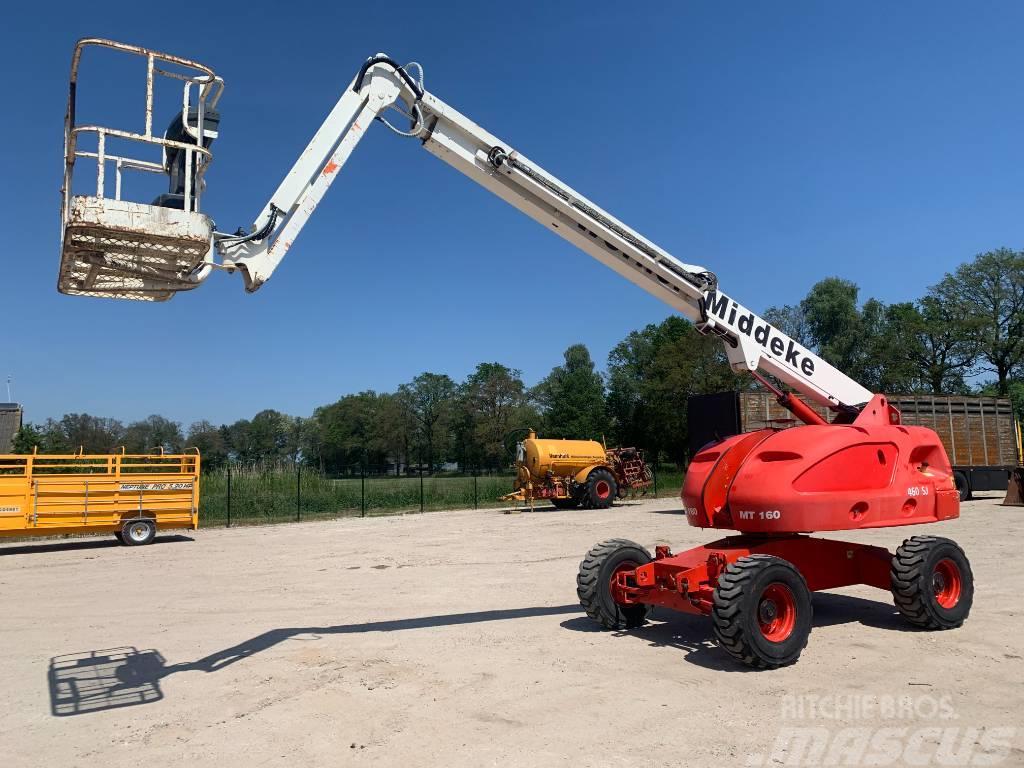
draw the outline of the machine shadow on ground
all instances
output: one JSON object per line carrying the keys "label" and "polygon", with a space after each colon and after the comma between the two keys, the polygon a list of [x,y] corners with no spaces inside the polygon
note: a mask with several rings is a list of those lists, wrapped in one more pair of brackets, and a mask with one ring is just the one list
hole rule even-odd
{"label": "machine shadow on ground", "polygon": [[[657,608],[651,614],[651,621],[643,627],[613,633],[618,637],[644,640],[653,647],[671,647],[684,652],[686,661],[708,669],[729,672],[754,672],[758,671],[733,661],[714,641],[709,617],[681,613]],[[893,605],[889,603],[834,593],[818,592],[813,594],[814,628],[857,622],[863,625],[887,630],[916,631],[903,620]],[[585,616],[566,619],[560,626],[569,630],[581,632],[606,632],[596,622]]]}
{"label": "machine shadow on ground", "polygon": [[[153,703],[162,700],[161,680],[173,674],[190,671],[215,672],[300,635],[329,635],[400,631],[578,613],[582,610],[578,604],[450,614],[344,625],[279,628],[268,631],[194,661],[168,665],[159,651],[128,646],[56,656],[51,659],[47,676],[52,716],[62,717]],[[683,651],[688,662],[716,671],[749,672],[753,670],[733,662],[714,642],[708,618],[657,609],[652,614],[652,622],[636,630],[614,633],[626,642],[631,638],[640,639],[655,647],[670,647]],[[820,627],[853,622],[888,630],[913,631],[901,618],[893,606],[883,602],[834,593],[815,593],[814,598],[814,627]],[[586,616],[575,616],[560,623],[561,628],[578,632],[604,632],[597,624]]]}
{"label": "machine shadow on ground", "polygon": [[342,625],[281,628],[271,630],[192,662],[167,665],[163,656],[154,649],[140,650],[129,646],[62,655],[51,658],[47,676],[52,716],[59,717],[77,715],[157,702],[164,697],[159,683],[168,675],[188,671],[215,672],[300,635],[330,635],[400,631],[567,614],[581,611],[579,604],[481,611]]}
{"label": "machine shadow on ground", "polygon": [[[125,547],[112,533],[107,537],[74,538],[65,540],[18,544],[14,546],[0,547],[0,557],[31,554],[38,554],[62,551],[82,551]],[[189,542],[195,541],[192,537],[179,534],[174,535],[159,535],[152,541],[150,545]]]}
{"label": "machine shadow on ground", "polygon": [[[526,504],[510,507],[498,507],[493,510],[506,515],[517,514],[592,514],[595,510],[583,507],[560,509],[547,502],[539,502],[532,508]],[[623,507],[639,507],[644,503],[642,499],[627,498],[623,500],[616,500],[610,510]],[[681,509],[674,512],[676,514],[683,514]]]}

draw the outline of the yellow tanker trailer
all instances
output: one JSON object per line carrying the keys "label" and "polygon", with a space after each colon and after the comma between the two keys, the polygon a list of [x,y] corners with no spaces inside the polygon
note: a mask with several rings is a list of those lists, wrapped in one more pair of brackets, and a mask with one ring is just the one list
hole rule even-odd
{"label": "yellow tanker trailer", "polygon": [[629,490],[645,492],[652,483],[652,475],[644,460],[643,451],[633,448],[608,449],[597,441],[581,440],[539,439],[531,429],[526,439],[517,444],[516,475],[513,494],[505,495],[502,499],[528,502],[532,505],[536,500],[549,500],[558,508],[570,508],[581,506],[591,508],[608,508],[616,498],[623,498]]}

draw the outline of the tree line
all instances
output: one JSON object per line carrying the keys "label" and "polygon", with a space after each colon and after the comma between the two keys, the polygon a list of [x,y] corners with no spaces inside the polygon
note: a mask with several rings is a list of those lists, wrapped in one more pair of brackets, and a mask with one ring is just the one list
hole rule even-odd
{"label": "tree line", "polygon": [[[330,472],[342,472],[358,466],[435,469],[449,461],[463,468],[494,469],[509,464],[508,446],[514,430],[532,426],[548,437],[607,439],[609,443],[642,447],[662,461],[685,462],[687,398],[691,395],[752,387],[751,379],[730,370],[721,342],[701,335],[682,317],[675,316],[630,333],[611,350],[603,374],[584,345],[576,343],[564,351],[563,362],[532,388],[524,382],[521,371],[498,362],[481,362],[463,382],[442,373],[424,372],[391,392],[363,391],[316,408],[310,417],[295,417],[269,409],[227,425],[198,420],[187,428],[158,414],[129,424],[77,412],[24,427],[15,437],[15,451],[107,453],[124,448],[130,453],[198,447],[208,468],[226,463],[299,462]],[[916,301],[887,304],[873,298],[861,301],[857,284],[834,276],[816,283],[798,304],[768,308],[765,318],[872,391],[896,393],[981,393],[1012,397],[1019,416],[1024,416],[1024,253],[1004,248],[981,254],[947,274]]]}
{"label": "tree line", "polygon": [[968,393],[974,391],[1018,397],[1024,370],[1024,253],[1004,248],[982,254],[948,274],[916,301],[887,304],[872,298],[860,304],[855,282],[831,277],[816,284],[799,305],[771,308],[765,317],[871,390],[898,393]]}

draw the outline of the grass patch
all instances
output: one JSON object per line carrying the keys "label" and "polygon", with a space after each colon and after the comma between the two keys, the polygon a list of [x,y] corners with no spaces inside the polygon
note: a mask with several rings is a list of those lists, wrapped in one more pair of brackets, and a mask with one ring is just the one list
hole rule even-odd
{"label": "grass patch", "polygon": [[[497,499],[513,490],[513,475],[487,475],[388,477],[381,476],[332,478],[314,470],[289,466],[232,468],[229,474],[226,468],[202,474],[200,485],[200,523],[205,526],[228,525],[235,525],[258,524],[330,517],[383,515],[446,509],[503,507],[508,504]],[[684,474],[673,466],[657,470],[657,497],[678,496]]]}

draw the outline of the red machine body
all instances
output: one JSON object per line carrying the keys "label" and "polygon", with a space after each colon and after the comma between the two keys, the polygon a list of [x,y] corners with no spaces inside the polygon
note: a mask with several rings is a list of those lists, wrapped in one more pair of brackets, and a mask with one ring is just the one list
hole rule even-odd
{"label": "red machine body", "polygon": [[784,429],[767,429],[730,437],[699,452],[691,462],[681,493],[689,525],[737,530],[746,533],[775,534],[909,525],[955,518],[959,515],[959,500],[949,459],[936,433],[928,428],[901,425],[898,411],[888,405],[885,396],[876,395],[851,424],[814,424]]}
{"label": "red machine body", "polygon": [[[810,592],[862,584],[892,592],[898,608],[913,623],[930,629],[959,627],[969,610],[973,586],[968,562],[954,542],[934,537],[912,537],[893,554],[885,548],[808,536],[810,532],[910,525],[957,518],[960,504],[949,459],[936,433],[926,428],[901,425],[899,413],[877,394],[850,423],[827,423],[812,412],[806,425],[784,429],[766,429],[730,437],[705,447],[692,459],[681,493],[689,525],[741,532],[674,555],[667,546],[658,546],[653,557],[635,543],[614,539],[594,547],[582,564],[577,589],[588,612],[606,626],[624,628],[641,625],[651,605],[689,613],[711,614],[717,641],[735,658],[754,667],[774,667],[796,660],[810,631]],[[601,579],[608,579],[607,602],[599,601]]]}

